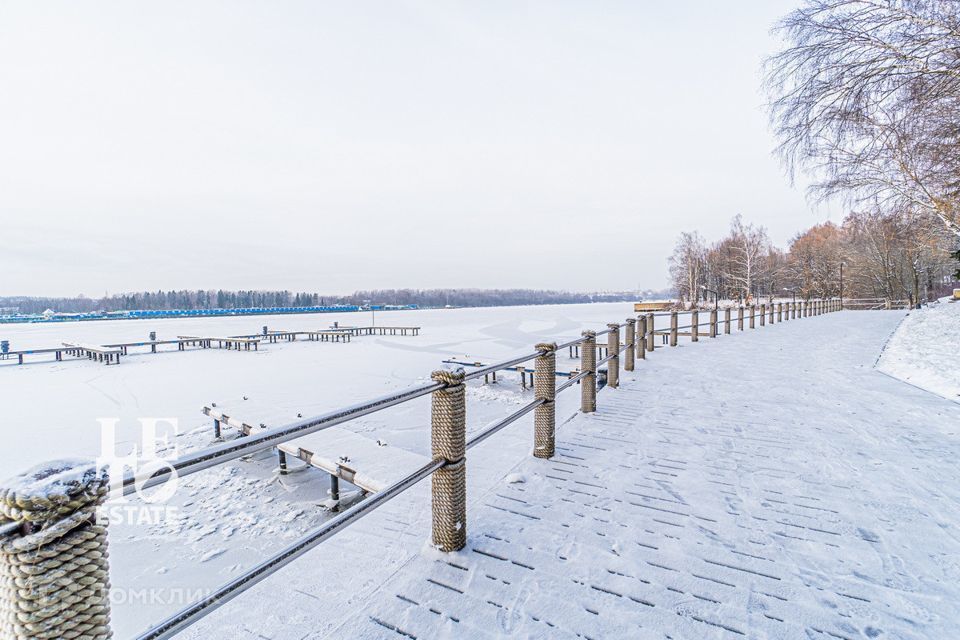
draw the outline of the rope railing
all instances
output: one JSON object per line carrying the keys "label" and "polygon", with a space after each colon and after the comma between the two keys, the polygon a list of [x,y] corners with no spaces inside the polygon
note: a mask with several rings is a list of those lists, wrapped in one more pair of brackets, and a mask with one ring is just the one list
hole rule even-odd
{"label": "rope railing", "polygon": [[[385,489],[343,511],[329,521],[139,636],[137,640],[158,640],[170,638],[343,529],[426,478],[432,477],[432,541],[441,551],[457,551],[466,544],[466,452],[530,413],[534,413],[534,457],[551,458],[554,454],[556,396],[576,385],[582,386],[580,412],[596,412],[598,387],[618,388],[620,368],[629,371],[655,347],[652,336],[669,334],[671,346],[676,346],[679,331],[689,329],[692,342],[697,342],[699,327],[710,327],[709,338],[716,338],[721,321],[730,334],[731,314],[725,313],[722,322],[714,309],[706,322],[700,322],[694,310],[692,322],[681,327],[677,322],[678,312],[640,314],[624,323],[610,323],[604,331],[585,331],[581,337],[561,344],[541,343],[532,352],[464,373],[463,369],[434,371],[431,383],[419,385],[182,456],[169,462],[169,467],[151,474],[123,476],[124,494],[163,483],[173,474],[186,475],[430,394],[432,398],[431,442],[432,460]],[[95,554],[106,568],[106,527],[95,530],[87,512],[101,500],[91,493],[91,498],[64,500],[56,511],[43,511],[43,521],[24,522],[14,511],[0,509],[0,573],[9,572],[10,563],[23,561],[19,541],[39,531],[61,531],[69,522],[69,534],[53,556],[77,553],[72,544],[87,554]],[[15,589],[0,587],[0,635],[18,639],[32,637],[17,619],[17,611],[36,611],[36,594],[53,601],[51,617],[42,624],[63,624],[63,631],[72,628],[71,618],[84,618],[77,606],[100,611],[90,623],[96,631],[85,638],[110,638],[108,601],[79,600],[67,593],[61,598],[48,587],[57,580],[56,561],[43,565]],[[534,382],[535,399],[466,439],[465,382],[535,359]],[[750,328],[755,328],[754,318],[782,323],[784,310],[789,320],[840,310],[839,300],[824,300],[801,304],[785,303],[775,308],[741,307],[738,312],[738,331],[743,331],[744,310],[749,312]],[[559,386],[556,381],[555,367],[557,350],[579,347],[580,370]],[[95,575],[100,584],[88,585],[90,593],[102,593],[109,587],[106,569]],[[669,329],[655,329],[653,317],[666,314],[672,318]],[[597,337],[606,335],[607,356],[597,360]],[[74,637],[53,628],[46,637]],[[95,490],[81,487],[71,496]],[[0,499],[12,492],[0,487]],[[623,327],[626,340],[620,342]]]}

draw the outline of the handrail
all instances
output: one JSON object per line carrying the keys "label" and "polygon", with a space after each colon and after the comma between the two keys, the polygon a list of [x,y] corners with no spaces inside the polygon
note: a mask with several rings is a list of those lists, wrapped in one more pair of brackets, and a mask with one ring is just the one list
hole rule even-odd
{"label": "handrail", "polygon": [[353,523],[394,497],[413,486],[447,464],[443,459],[434,459],[419,469],[328,521],[310,533],[221,587],[209,595],[187,606],[137,638],[137,640],[164,640],[172,637],[199,619],[237,596],[335,534],[341,529]]}

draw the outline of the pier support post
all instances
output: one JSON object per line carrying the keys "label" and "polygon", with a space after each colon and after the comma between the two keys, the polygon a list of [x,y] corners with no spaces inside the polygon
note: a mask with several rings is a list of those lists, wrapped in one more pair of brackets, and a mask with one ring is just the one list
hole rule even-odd
{"label": "pier support post", "polygon": [[625,320],[625,335],[624,368],[625,371],[634,371],[635,367],[636,335],[635,319],[629,318]]}
{"label": "pier support post", "polygon": [[536,399],[545,401],[540,405],[534,409],[534,447],[533,456],[540,458],[552,458],[555,453],[555,408],[556,386],[556,343],[541,343],[536,345],[535,349],[544,353],[535,359],[534,390]]}
{"label": "pier support post", "polygon": [[678,340],[678,315],[677,311],[672,311],[670,318],[670,332],[669,345],[676,348]]}
{"label": "pier support post", "polygon": [[581,382],[581,411],[585,413],[596,412],[596,332],[587,330],[581,333],[585,339],[581,344],[581,372],[587,373]]}
{"label": "pier support post", "polygon": [[458,551],[466,545],[466,525],[465,396],[464,369],[434,371],[430,376],[433,380],[447,386],[432,393],[431,446],[432,458],[445,460],[446,465],[432,474],[432,543],[444,552]]}
{"label": "pier support post", "polygon": [[712,309],[710,312],[710,325],[709,336],[714,339],[717,335],[718,314],[716,309]]}
{"label": "pier support post", "polygon": [[699,338],[699,317],[697,309],[693,309],[690,314],[691,320],[691,342],[698,342]]}
{"label": "pier support post", "polygon": [[40,638],[77,638],[101,640],[111,639],[107,527],[96,519],[97,508],[104,502],[109,489],[106,469],[98,469],[92,461],[86,466],[78,466],[77,461],[57,461],[37,466],[11,479],[0,488],[0,523],[15,521],[22,523],[19,534],[2,540],[0,551],[0,635],[13,640]]}
{"label": "pier support post", "polygon": [[611,323],[607,325],[609,331],[608,335],[607,354],[610,358],[608,361],[608,369],[607,384],[612,388],[618,388],[619,384],[619,374],[620,364],[619,360],[620,342],[620,337],[619,333],[620,325],[615,323]]}

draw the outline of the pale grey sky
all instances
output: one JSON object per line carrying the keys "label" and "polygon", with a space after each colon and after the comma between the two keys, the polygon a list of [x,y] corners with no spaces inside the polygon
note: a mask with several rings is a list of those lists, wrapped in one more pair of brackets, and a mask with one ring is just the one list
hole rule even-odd
{"label": "pale grey sky", "polygon": [[777,243],[829,216],[827,209],[811,210],[800,186],[791,188],[774,156],[760,89],[760,61],[777,46],[768,29],[798,0],[726,2],[595,1],[191,2],[0,1],[0,295],[70,295],[164,288],[282,288],[336,293],[387,287],[535,287],[592,290],[664,286],[667,279],[666,259],[679,232],[696,228],[710,239],[723,234],[735,213],[767,226]]}

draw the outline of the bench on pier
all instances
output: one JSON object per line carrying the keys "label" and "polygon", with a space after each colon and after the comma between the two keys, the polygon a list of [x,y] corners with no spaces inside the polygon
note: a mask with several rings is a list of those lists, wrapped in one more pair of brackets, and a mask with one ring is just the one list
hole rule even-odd
{"label": "bench on pier", "polygon": [[106,365],[115,364],[119,364],[120,357],[123,353],[121,349],[112,348],[102,345],[97,345],[77,343],[69,343],[63,342],[63,350],[65,353],[79,357],[83,357],[100,362],[104,362]]}
{"label": "bench on pier", "polygon": [[[525,389],[533,387],[535,370],[523,365],[508,367],[500,370],[515,371],[520,375],[521,386]],[[485,363],[477,361],[472,361],[466,356],[461,357],[453,357],[441,361],[446,364],[454,364],[467,367],[480,368],[489,366],[489,363]],[[554,374],[558,377],[570,378],[579,374],[579,370],[569,371],[563,371],[557,370]],[[497,383],[497,370],[484,375],[484,383]],[[529,374],[529,383],[526,381]]]}
{"label": "bench on pier", "polygon": [[[334,500],[339,500],[339,479],[344,480],[369,493],[377,493],[429,461],[428,457],[386,445],[381,442],[338,427],[329,428],[285,442],[277,445],[281,474],[287,473],[287,456],[292,456],[331,475],[331,495]],[[205,406],[202,412],[214,419],[216,432],[219,437],[223,423],[239,430],[242,435],[257,433],[271,427],[280,426],[274,420],[272,425],[262,422],[251,423],[229,415],[219,408]]]}
{"label": "bench on pier", "polygon": [[189,344],[206,348],[211,348],[213,342],[217,342],[219,348],[234,349],[238,351],[242,349],[249,351],[252,345],[254,350],[258,350],[258,346],[261,338],[237,337],[226,336],[220,337],[181,336],[177,339],[183,344]]}

